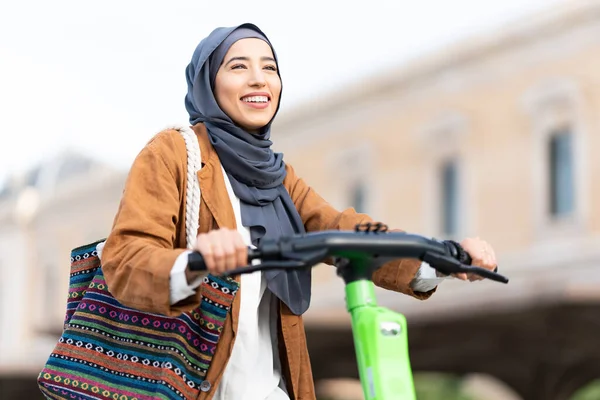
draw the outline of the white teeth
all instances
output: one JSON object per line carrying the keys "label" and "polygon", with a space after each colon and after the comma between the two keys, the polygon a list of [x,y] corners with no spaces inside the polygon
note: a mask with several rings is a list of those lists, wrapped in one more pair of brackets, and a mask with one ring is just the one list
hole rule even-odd
{"label": "white teeth", "polygon": [[250,97],[246,97],[242,98],[242,101],[247,102],[262,103],[264,103],[268,102],[268,97],[266,96],[248,96]]}

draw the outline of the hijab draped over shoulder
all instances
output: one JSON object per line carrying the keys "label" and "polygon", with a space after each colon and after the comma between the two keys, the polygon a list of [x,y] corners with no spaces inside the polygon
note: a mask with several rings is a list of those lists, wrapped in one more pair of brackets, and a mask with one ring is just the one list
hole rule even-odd
{"label": "hijab draped over shoulder", "polygon": [[[259,133],[251,134],[236,124],[219,107],[213,92],[215,77],[225,55],[231,46],[240,39],[255,38],[263,40],[271,46],[275,60],[277,59],[274,49],[264,33],[253,24],[244,24],[234,27],[217,28],[199,43],[186,70],[188,91],[184,101],[192,125],[202,123],[206,126],[209,138],[219,157],[225,171],[231,182],[235,195],[240,199],[242,224],[250,230],[252,244],[257,245],[264,239],[273,239],[305,232],[301,218],[283,184],[286,172],[282,154],[272,152],[270,137],[271,122],[262,128]],[[311,293],[311,269],[297,270],[281,270],[265,270],[268,288],[297,315],[303,314],[309,308]]]}

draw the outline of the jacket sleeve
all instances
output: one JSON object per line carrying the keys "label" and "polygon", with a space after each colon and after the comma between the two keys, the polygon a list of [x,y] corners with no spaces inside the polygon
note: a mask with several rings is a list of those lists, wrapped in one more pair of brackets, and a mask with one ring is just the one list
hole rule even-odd
{"label": "jacket sleeve", "polygon": [[185,249],[177,249],[179,225],[183,222],[184,215],[181,211],[185,182],[185,158],[173,132],[166,131],[160,133],[149,142],[135,159],[128,175],[118,210],[102,253],[102,267],[108,287],[112,295],[123,305],[143,311],[172,316],[182,313],[181,304],[170,305],[170,273],[177,258]]}
{"label": "jacket sleeve", "polygon": [[[296,175],[292,166],[286,163],[287,175],[284,183],[301,217],[307,231],[338,230],[353,230],[356,225],[367,222],[373,222],[372,218],[365,214],[357,213],[352,207],[340,212],[333,207],[300,178]],[[415,292],[410,285],[421,265],[421,260],[404,259],[390,262],[379,268],[373,275],[373,282],[379,287],[403,293],[422,300],[427,299],[435,292],[435,288],[427,292]]]}

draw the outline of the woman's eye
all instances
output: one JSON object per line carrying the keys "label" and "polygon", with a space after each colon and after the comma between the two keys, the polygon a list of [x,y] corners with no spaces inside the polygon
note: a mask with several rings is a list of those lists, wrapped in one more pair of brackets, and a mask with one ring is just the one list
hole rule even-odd
{"label": "woman's eye", "polygon": [[242,64],[236,64],[231,67],[231,69],[242,69],[246,68],[246,66]]}
{"label": "woman's eye", "polygon": [[269,65],[265,67],[267,69],[273,71],[277,71],[277,70],[276,66],[270,65]]}

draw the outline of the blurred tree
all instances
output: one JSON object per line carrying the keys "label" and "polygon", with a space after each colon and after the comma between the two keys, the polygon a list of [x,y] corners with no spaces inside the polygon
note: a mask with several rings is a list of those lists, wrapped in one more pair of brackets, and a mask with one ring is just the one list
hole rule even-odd
{"label": "blurred tree", "polygon": [[596,380],[577,391],[571,400],[595,400],[600,399],[600,379]]}
{"label": "blurred tree", "polygon": [[[415,387],[418,400],[480,400],[467,395],[462,391],[462,378],[448,374],[435,374],[427,373],[425,374],[415,374],[414,379]],[[322,397],[317,400],[347,400],[340,397],[335,399]],[[576,400],[591,400],[591,397]],[[596,400],[600,397],[595,397]]]}
{"label": "blurred tree", "polygon": [[442,399],[447,400],[479,400],[465,394],[462,389],[462,385],[463,383],[461,378],[450,374],[415,374],[414,380],[418,400],[438,400]]}

